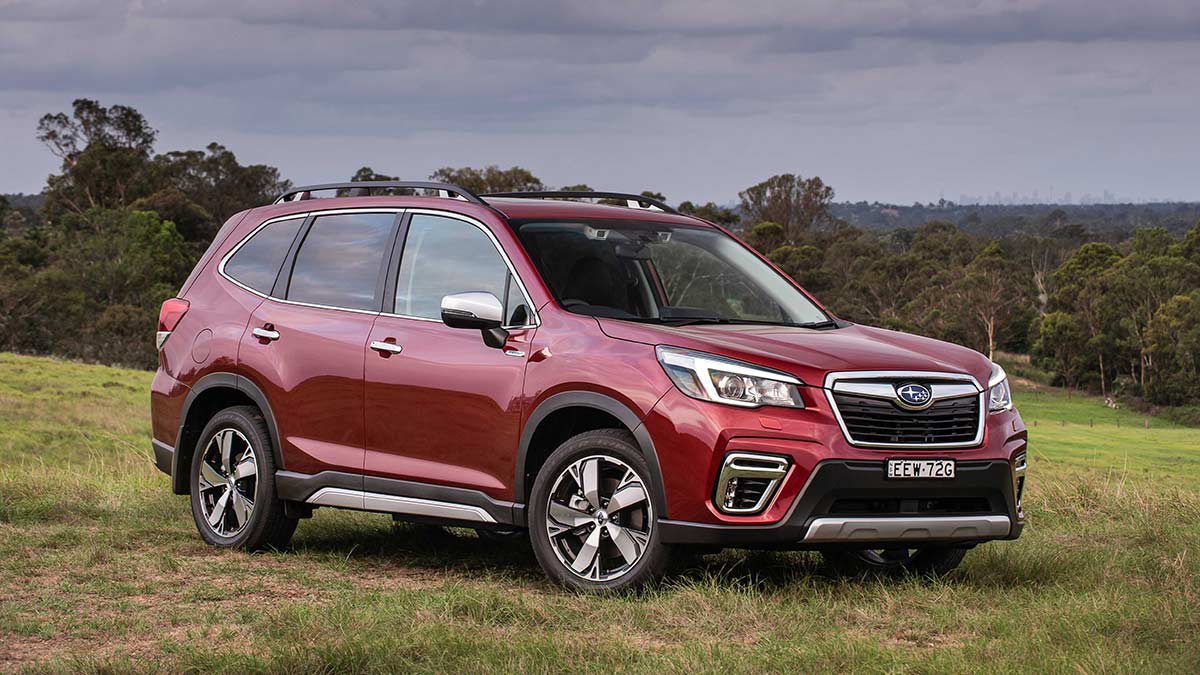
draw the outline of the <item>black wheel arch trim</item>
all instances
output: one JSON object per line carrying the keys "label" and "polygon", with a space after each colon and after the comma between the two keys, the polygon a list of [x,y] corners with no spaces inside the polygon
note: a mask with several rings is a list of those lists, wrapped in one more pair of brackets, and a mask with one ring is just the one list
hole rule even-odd
{"label": "black wheel arch trim", "polygon": [[191,466],[181,466],[180,462],[185,454],[190,459],[191,453],[186,451],[183,446],[186,421],[196,399],[205,392],[217,388],[234,389],[246,395],[258,406],[266,421],[271,443],[271,450],[277,468],[284,469],[281,441],[274,413],[264,392],[253,382],[242,375],[226,372],[218,372],[205,375],[192,387],[184,401],[180,416],[181,423],[177,433],[172,462],[172,486],[174,494],[189,494],[188,480]]}
{"label": "black wheel arch trim", "polygon": [[608,395],[590,391],[567,391],[555,394],[542,401],[527,418],[523,428],[517,453],[514,474],[514,497],[517,501],[516,507],[524,512],[524,501],[526,495],[525,464],[533,437],[541,423],[551,414],[559,410],[570,407],[592,408],[610,414],[630,430],[646,461],[651,474],[650,479],[654,484],[652,494],[656,499],[655,509],[666,515],[665,493],[660,464],[655,446],[640,417],[625,404]]}

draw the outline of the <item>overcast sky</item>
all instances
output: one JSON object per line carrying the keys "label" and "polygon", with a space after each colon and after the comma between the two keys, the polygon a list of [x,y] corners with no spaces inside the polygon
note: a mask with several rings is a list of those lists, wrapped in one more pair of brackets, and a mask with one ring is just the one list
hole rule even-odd
{"label": "overcast sky", "polygon": [[0,192],[38,192],[57,161],[33,138],[39,116],[68,109],[77,96],[135,106],[160,132],[157,150],[199,148],[213,140],[224,143],[245,163],[271,163],[297,183],[346,179],[361,165],[419,180],[440,166],[522,165],[553,186],[583,181],[600,189],[664,192],[670,200],[734,201],[738,190],[778,172],[819,175],[836,189],[838,200],[925,201],[996,192],[1097,194],[1106,189],[1128,199],[1200,200],[1200,3],[1195,0],[1061,0],[708,2],[696,0],[650,3],[603,1],[538,2],[209,0],[202,2],[142,1],[0,0]]}

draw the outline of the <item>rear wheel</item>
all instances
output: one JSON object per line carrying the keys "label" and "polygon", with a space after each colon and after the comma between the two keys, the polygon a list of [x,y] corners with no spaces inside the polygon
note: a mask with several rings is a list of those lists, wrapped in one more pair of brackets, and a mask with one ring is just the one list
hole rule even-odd
{"label": "rear wheel", "polygon": [[874,572],[895,574],[910,573],[932,576],[940,576],[949,573],[959,565],[965,556],[966,549],[945,547],[928,547],[908,548],[899,547],[895,548],[830,551],[823,554],[827,564],[840,574],[857,575]]}
{"label": "rear wheel", "polygon": [[569,588],[586,591],[615,591],[633,589],[661,576],[667,564],[668,550],[659,540],[655,502],[661,503],[649,478],[649,469],[632,436],[624,430],[594,430],[577,435],[564,443],[550,456],[536,478],[530,500],[529,532],[536,558],[549,577]]}
{"label": "rear wheel", "polygon": [[192,512],[198,530],[203,539],[214,546],[252,550],[268,547],[281,548],[289,542],[298,521],[285,515],[283,502],[276,497],[274,481],[275,468],[270,439],[265,422],[257,409],[249,406],[239,406],[220,411],[206,425],[192,459],[190,486]]}

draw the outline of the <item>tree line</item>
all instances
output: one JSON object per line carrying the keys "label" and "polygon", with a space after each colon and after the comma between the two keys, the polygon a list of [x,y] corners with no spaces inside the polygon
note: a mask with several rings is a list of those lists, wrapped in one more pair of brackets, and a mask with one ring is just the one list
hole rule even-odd
{"label": "tree line", "polygon": [[[737,206],[684,202],[676,208],[734,230],[846,320],[925,335],[966,345],[992,357],[999,351],[1027,354],[1060,384],[1123,399],[1164,406],[1200,406],[1200,222],[1178,237],[1162,227],[1137,229],[1129,236],[1115,236],[1110,222],[1072,220],[1068,213],[1046,207],[1040,217],[1001,222],[992,231],[987,220],[962,225],[935,217],[915,227],[854,226],[844,218],[846,205],[834,205],[834,189],[819,178],[788,174],[771,177],[740,192]],[[156,359],[151,337],[160,302],[175,293],[220,226],[230,215],[268,203],[291,185],[274,166],[241,164],[231,150],[216,142],[201,150],[156,151],[157,132],[135,108],[79,99],[69,113],[48,114],[38,123],[37,136],[61,162],[58,172],[48,177],[37,207],[0,200],[0,348],[150,368]],[[455,183],[479,193],[549,189],[545,183],[524,167],[439,168],[428,179]],[[363,166],[351,180],[397,180]],[[648,189],[641,194],[666,201],[663,194]],[[559,189],[591,191],[585,183]]]}

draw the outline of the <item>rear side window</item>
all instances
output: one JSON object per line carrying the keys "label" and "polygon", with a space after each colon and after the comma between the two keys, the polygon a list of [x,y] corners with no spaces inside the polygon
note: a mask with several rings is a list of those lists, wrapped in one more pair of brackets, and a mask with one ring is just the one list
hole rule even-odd
{"label": "rear side window", "polygon": [[290,301],[352,309],[378,310],[379,275],[390,246],[396,215],[389,213],[349,213],[317,217],[298,250],[292,271],[286,299]]}
{"label": "rear side window", "polygon": [[224,269],[225,274],[242,284],[263,294],[270,294],[283,261],[304,219],[300,217],[270,223],[257,231],[226,261]]}
{"label": "rear side window", "polygon": [[[403,316],[439,319],[442,298],[450,294],[473,291],[487,291],[504,302],[509,281],[508,268],[488,236],[478,228],[461,220],[415,213],[408,229],[397,281],[394,313]],[[516,313],[516,305],[525,306],[526,302],[514,283],[506,316],[510,318]],[[521,313],[528,316],[527,306]]]}

